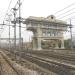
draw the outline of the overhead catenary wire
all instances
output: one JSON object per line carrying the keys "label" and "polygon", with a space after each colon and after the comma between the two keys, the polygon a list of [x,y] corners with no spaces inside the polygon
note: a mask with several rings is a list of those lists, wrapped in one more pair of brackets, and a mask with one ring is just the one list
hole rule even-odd
{"label": "overhead catenary wire", "polygon": [[[13,0],[10,0],[9,4],[4,17],[3,22],[4,24],[4,21],[8,12],[8,11]],[[1,33],[2,34],[4,30],[3,25],[2,26],[3,30],[2,28]]]}
{"label": "overhead catenary wire", "polygon": [[[10,6],[13,0],[11,0],[9,3],[9,5],[7,9],[6,13],[4,17],[4,21],[3,19],[4,22],[7,15],[10,7]],[[16,6],[18,2],[17,0],[17,3],[14,5]],[[11,8],[10,11],[12,10]]]}
{"label": "overhead catenary wire", "polygon": [[75,11],[73,12],[68,14],[61,17],[58,18],[61,19],[67,16],[71,15],[75,13]]}
{"label": "overhead catenary wire", "polygon": [[6,16],[8,12],[8,11],[13,0],[11,0],[7,9],[6,13],[4,17],[4,21]]}
{"label": "overhead catenary wire", "polygon": [[[17,7],[17,5],[19,4],[19,0],[17,0],[17,1],[15,5],[14,8],[16,8],[18,10],[19,9],[19,6]],[[24,0],[22,0],[22,2],[21,3],[20,6],[23,4]],[[16,7],[17,7],[17,8]]]}
{"label": "overhead catenary wire", "polygon": [[75,10],[75,8],[73,8],[59,15],[56,16],[59,17],[65,14],[71,12],[69,11]]}
{"label": "overhead catenary wire", "polygon": [[58,13],[63,11],[68,8],[74,5],[75,5],[75,3],[71,4],[64,8],[60,10],[53,14],[58,14]]}
{"label": "overhead catenary wire", "polygon": [[[11,4],[13,0],[11,0],[7,9],[5,16],[4,15],[4,20],[3,20],[4,22],[7,15]],[[17,1],[14,7],[15,8],[16,8],[16,4],[17,6],[19,0],[17,0]],[[22,6],[22,4],[24,0],[23,0],[21,4]],[[12,10],[11,8],[10,12]]]}
{"label": "overhead catenary wire", "polygon": [[[8,8],[4,17],[4,18],[3,22],[4,23],[5,19],[7,15],[11,4],[13,0],[11,0],[9,4]],[[18,3],[19,0],[17,0],[17,1],[14,7],[16,7]],[[22,6],[22,4],[24,0],[22,0],[21,4]],[[2,30],[2,33],[4,31],[4,27]],[[3,24],[2,26],[3,27],[5,25]],[[12,8],[10,11],[11,13]]]}
{"label": "overhead catenary wire", "polygon": [[[4,24],[4,26],[9,26],[8,24]],[[21,26],[21,28],[27,28],[22,26]],[[15,26],[11,24],[12,25],[9,25],[13,27]],[[1,24],[0,24],[1,27],[3,25]],[[17,24],[16,27],[19,27]]]}
{"label": "overhead catenary wire", "polygon": [[[26,28],[25,29],[28,27],[20,26],[16,25],[16,27]],[[10,26],[12,27],[13,27],[15,26],[11,24]],[[5,26],[9,26],[8,24],[5,24]],[[69,30],[66,31],[69,32]],[[2,25],[1,23],[0,25]],[[51,27],[50,29],[52,29]],[[73,26],[73,25],[72,24],[72,26]],[[41,26],[41,28],[42,28],[42,27]]]}
{"label": "overhead catenary wire", "polygon": [[71,20],[69,19],[74,20],[75,18],[75,16],[73,16],[68,18],[63,20],[68,21]]}
{"label": "overhead catenary wire", "polygon": [[[58,13],[63,11],[69,8],[74,5],[75,5],[75,3],[74,3],[72,4],[71,4],[64,8],[60,10],[55,13],[57,15],[58,19],[62,19],[67,18],[66,20],[73,19],[74,16],[71,17],[71,15],[75,13],[75,12],[69,13],[71,11],[75,9],[75,8],[73,8],[69,10],[68,10],[65,12],[58,15]],[[68,13],[70,14],[67,14]],[[64,16],[63,17],[63,15],[64,15]],[[60,18],[60,16],[61,16],[61,17]],[[68,17],[69,17],[69,18],[68,19]]]}
{"label": "overhead catenary wire", "polygon": [[[11,4],[13,0],[10,0],[9,4],[4,17],[3,22],[4,23],[6,17]],[[3,26],[2,25],[2,27],[3,27]]]}
{"label": "overhead catenary wire", "polygon": [[15,4],[14,8],[16,8],[17,5],[19,0],[17,0],[16,4]]}

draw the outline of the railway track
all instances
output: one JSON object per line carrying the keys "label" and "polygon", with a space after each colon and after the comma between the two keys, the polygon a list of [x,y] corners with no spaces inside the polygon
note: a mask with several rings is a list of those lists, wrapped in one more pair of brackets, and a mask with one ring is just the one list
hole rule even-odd
{"label": "railway track", "polygon": [[[58,75],[75,75],[75,66],[74,65],[72,66],[68,65],[64,63],[60,63],[55,61],[45,59],[45,58],[38,57],[33,55],[27,54],[26,53],[25,58],[23,55],[23,59],[24,58],[28,60],[33,63],[34,63],[47,70],[47,71],[51,71],[57,74]],[[74,66],[74,67],[73,68],[73,66]]]}
{"label": "railway track", "polygon": [[23,53],[28,53],[32,55],[36,55],[40,57],[51,59],[52,59],[64,62],[68,63],[73,64],[75,65],[75,55],[70,55],[60,54],[55,52],[45,51],[34,51],[30,52],[32,51],[28,51]]}
{"label": "railway track", "polygon": [[[61,54],[56,52],[48,51],[24,51],[26,50],[22,51],[24,50],[20,51],[21,55],[23,55],[27,53],[35,55],[42,57],[45,57],[50,59],[53,58],[57,60],[64,60],[62,61],[66,60],[68,63],[75,64],[75,55],[70,54],[72,55],[64,54],[62,54],[61,52]],[[20,52],[16,51],[17,54],[20,54],[18,53]],[[14,53],[13,51],[12,53]],[[8,51],[8,50],[7,49],[7,51]]]}
{"label": "railway track", "polygon": [[0,72],[1,74],[0,75],[19,75],[17,71],[14,69],[10,63],[3,54],[4,53],[0,52]]}
{"label": "railway track", "polygon": [[[20,62],[18,64],[12,65],[16,67],[13,67],[18,70],[16,70],[18,73],[18,75],[40,75],[35,71],[31,70],[27,68],[23,68],[25,67],[19,65],[23,60],[24,63],[23,59],[22,61],[20,59]],[[11,52],[8,50],[3,50],[4,53],[8,56],[14,57],[14,53],[13,55],[14,52]],[[17,61],[16,60],[15,57],[13,60]],[[17,57],[19,58],[18,54]],[[18,59],[18,61],[19,61],[19,60]]]}
{"label": "railway track", "polygon": [[[43,53],[41,54],[41,53],[38,54],[39,53],[21,52],[21,58],[22,58],[31,62],[38,65],[39,66],[45,69],[47,72],[51,71],[57,74],[57,75],[75,75],[75,65],[72,65],[64,62],[59,62],[59,61],[51,60],[49,57],[51,56],[48,55],[48,58],[47,58],[47,54],[46,53],[43,55]],[[67,59],[69,62],[70,60],[68,60],[69,58],[71,58],[71,61],[73,61],[74,62],[74,60],[72,60],[72,57],[68,57],[68,59]],[[62,58],[60,56],[61,60],[60,61],[62,60],[65,60],[65,59],[63,59],[64,57]],[[19,55],[18,52],[16,53],[17,56]],[[58,59],[60,59],[58,58]],[[40,56],[41,55],[41,56]],[[62,55],[61,55],[62,56]],[[45,56],[45,57],[44,57]],[[54,57],[53,57],[54,58]],[[49,58],[49,59],[48,58]],[[57,59],[56,60],[57,60]]]}
{"label": "railway track", "polygon": [[[31,52],[25,52],[25,56],[23,56],[23,59],[25,57],[25,59],[29,60],[31,62],[38,64],[40,66],[41,66],[46,69],[49,70],[51,70],[56,73],[60,75],[75,75],[75,57],[74,57],[71,55],[57,54],[56,52],[55,54],[41,51],[42,52],[38,51],[33,51]],[[23,53],[22,55],[24,55]],[[42,65],[40,65],[40,64],[41,64]],[[45,65],[46,65],[46,66],[45,67]]]}
{"label": "railway track", "polygon": [[1,60],[0,63],[0,75],[2,75],[2,69]]}

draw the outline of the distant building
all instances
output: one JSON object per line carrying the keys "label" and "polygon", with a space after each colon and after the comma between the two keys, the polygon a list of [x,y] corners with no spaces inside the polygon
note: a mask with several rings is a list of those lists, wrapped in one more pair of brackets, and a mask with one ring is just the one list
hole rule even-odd
{"label": "distant building", "polygon": [[33,32],[33,35],[34,33],[32,44],[33,42],[32,46],[33,44],[33,50],[42,50],[43,46],[42,47],[42,43],[46,43],[49,42],[50,49],[51,48],[59,48],[59,41],[61,45],[61,49],[65,48],[64,47],[64,41],[63,32],[67,30],[67,28],[68,24],[66,22],[59,20],[58,21],[54,15],[51,15],[45,18],[43,17],[33,17],[31,16],[26,19],[24,23],[25,25],[26,23],[27,29],[28,30],[29,30]]}

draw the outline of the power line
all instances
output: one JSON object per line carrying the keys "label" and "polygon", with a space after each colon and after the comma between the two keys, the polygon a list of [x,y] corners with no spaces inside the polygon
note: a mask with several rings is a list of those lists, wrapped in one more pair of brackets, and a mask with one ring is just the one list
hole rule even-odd
{"label": "power line", "polygon": [[75,11],[73,12],[61,17],[58,18],[61,19],[74,13],[75,13]]}
{"label": "power line", "polygon": [[17,5],[19,0],[17,0],[16,4],[15,4],[14,8],[16,8]]}
{"label": "power line", "polygon": [[[13,0],[12,0],[9,2],[8,9],[7,7],[6,13],[4,17],[3,24],[4,22],[4,21],[8,12],[8,11]],[[2,31],[3,33],[4,28]],[[2,26],[3,26],[3,25],[2,24]]]}
{"label": "power line", "polygon": [[[7,14],[11,4],[13,0],[11,0],[9,4],[8,8],[4,17],[4,18],[5,20],[5,18]],[[17,5],[19,0],[17,0],[17,2],[14,7],[15,8],[16,8],[16,4]],[[22,4],[24,0],[23,0],[21,4],[22,6]],[[11,10],[10,9],[10,11],[11,11]],[[3,21],[4,21],[4,20],[3,20]]]}
{"label": "power line", "polygon": [[[6,17],[11,4],[13,0],[11,0],[7,9],[6,13],[4,17],[3,23],[4,23]],[[2,32],[2,34],[4,30],[3,28]],[[11,8],[10,12],[12,10]],[[1,25],[3,26],[5,24]],[[17,0],[17,2],[18,2],[18,1]]]}
{"label": "power line", "polygon": [[4,20],[7,14],[11,4],[13,0],[10,1],[10,2],[7,10],[4,18]]}
{"label": "power line", "polygon": [[71,4],[64,8],[60,10],[53,14],[56,14],[72,6],[75,5],[75,3]]}
{"label": "power line", "polygon": [[70,20],[75,19],[75,16],[73,16],[64,20],[69,20],[72,19]]}
{"label": "power line", "polygon": [[[4,17],[3,23],[4,23],[5,18],[7,14],[11,4],[13,0],[11,0],[9,4],[8,8]],[[16,7],[16,5],[17,5],[19,0],[17,0],[17,2],[14,7]],[[22,4],[24,0],[23,0],[21,4],[22,6]],[[11,8],[10,12],[12,10]],[[3,26],[5,24],[1,25]],[[18,8],[19,8],[19,7],[18,6]],[[3,28],[3,30],[4,30],[4,29]]]}
{"label": "power line", "polygon": [[[4,26],[9,26],[8,24],[4,24]],[[27,28],[22,26],[21,26],[21,28]],[[14,27],[14,25],[10,25],[10,26]],[[15,26],[19,27],[18,25]],[[0,25],[2,25],[1,23]]]}
{"label": "power line", "polygon": [[[15,3],[14,9],[15,7],[18,11],[19,7],[18,5],[17,9],[16,7],[19,3],[19,0],[17,0],[16,5]],[[23,0],[22,1],[20,5],[23,5],[21,4],[25,1]]]}
{"label": "power line", "polygon": [[57,16],[58,17],[62,16],[62,15],[67,13],[75,9],[75,8],[73,8]]}

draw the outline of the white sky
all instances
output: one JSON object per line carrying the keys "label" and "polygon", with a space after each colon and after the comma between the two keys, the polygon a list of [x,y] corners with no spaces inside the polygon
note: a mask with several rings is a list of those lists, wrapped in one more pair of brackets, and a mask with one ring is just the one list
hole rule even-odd
{"label": "white sky", "polygon": [[[31,16],[46,17],[52,14],[53,14],[58,11],[69,5],[73,3],[75,3],[75,0],[24,0],[24,1],[21,8],[23,8],[21,10],[21,14],[23,18],[26,18],[30,16]],[[8,7],[10,0],[1,0],[0,3],[0,23],[2,23],[2,19],[3,20]],[[31,32],[25,31],[27,30],[23,28],[22,31],[22,36],[25,40],[25,41],[29,40],[29,37],[33,34]],[[4,26],[5,28],[3,33],[1,37],[8,37],[8,27]],[[18,0],[12,0],[12,2],[10,8],[13,8],[15,5],[17,1]],[[13,37],[13,29],[11,26],[11,37]],[[68,38],[69,37],[69,33],[65,35],[65,38]],[[17,29],[17,38],[18,36],[18,27]],[[55,15],[55,16],[59,15],[61,12]],[[75,6],[75,5],[72,7],[73,9]],[[26,26],[24,25],[23,25],[21,26]]]}

